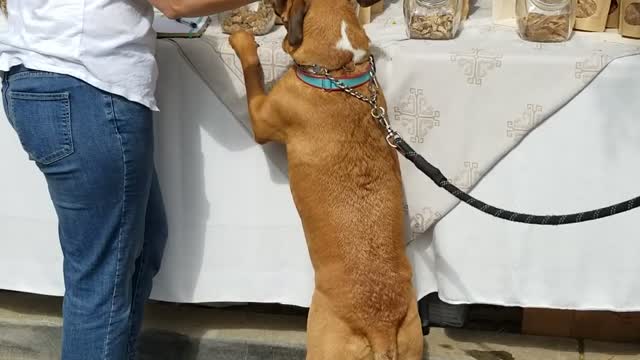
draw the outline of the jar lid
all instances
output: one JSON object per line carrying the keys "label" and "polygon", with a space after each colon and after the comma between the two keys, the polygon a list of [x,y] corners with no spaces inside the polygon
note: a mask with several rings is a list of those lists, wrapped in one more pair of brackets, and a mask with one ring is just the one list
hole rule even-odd
{"label": "jar lid", "polygon": [[429,7],[440,7],[448,3],[449,0],[416,0],[417,3],[422,6]]}
{"label": "jar lid", "polygon": [[542,10],[552,11],[561,9],[567,6],[571,0],[531,0],[532,3],[537,7]]}

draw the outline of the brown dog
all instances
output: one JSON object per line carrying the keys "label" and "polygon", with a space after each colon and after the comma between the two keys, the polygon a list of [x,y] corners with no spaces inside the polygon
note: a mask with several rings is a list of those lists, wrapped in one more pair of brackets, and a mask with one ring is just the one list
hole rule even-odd
{"label": "brown dog", "polygon": [[[397,154],[385,141],[385,133],[373,119],[369,105],[341,91],[327,91],[310,86],[299,79],[294,68],[288,70],[269,93],[265,92],[256,44],[252,35],[242,32],[231,35],[230,42],[242,63],[253,131],[257,142],[277,141],[287,145],[291,191],[302,222],[312,263],[315,271],[315,287],[307,327],[307,360],[389,359],[417,360],[422,358],[423,340],[410,264],[405,253],[405,235],[402,186]],[[358,20],[352,3],[348,0],[276,0],[275,8],[289,31],[282,45],[298,64],[316,64],[332,70],[332,75],[339,77],[356,73],[366,73],[368,66],[369,40]],[[357,88],[361,93],[370,94],[366,84]],[[379,103],[385,105],[381,92]]]}

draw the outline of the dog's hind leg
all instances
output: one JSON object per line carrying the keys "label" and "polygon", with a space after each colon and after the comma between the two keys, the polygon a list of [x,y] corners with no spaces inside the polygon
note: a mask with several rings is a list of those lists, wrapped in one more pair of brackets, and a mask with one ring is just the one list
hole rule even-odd
{"label": "dog's hind leg", "polygon": [[418,310],[417,303],[412,297],[411,303],[409,305],[407,315],[398,332],[397,342],[398,346],[399,360],[421,360],[423,355],[424,341],[422,330],[421,321]]}
{"label": "dog's hind leg", "polygon": [[322,294],[315,292],[313,298],[312,303],[310,308],[307,327],[307,355],[306,360],[373,360],[373,355],[369,343],[363,335],[357,335],[349,325],[332,311],[330,304]]}
{"label": "dog's hind leg", "polygon": [[399,360],[398,354],[397,333],[397,329],[392,327],[388,327],[383,329],[377,330],[370,329],[369,334],[367,335],[369,342],[370,342],[374,360]]}
{"label": "dog's hind leg", "polygon": [[412,295],[407,297],[407,302],[406,313],[399,323],[395,326],[389,327],[384,327],[377,329],[373,328],[369,329],[367,336],[371,344],[375,360],[422,360],[424,343],[422,332],[421,321],[418,311],[417,303],[412,287],[411,289]]}

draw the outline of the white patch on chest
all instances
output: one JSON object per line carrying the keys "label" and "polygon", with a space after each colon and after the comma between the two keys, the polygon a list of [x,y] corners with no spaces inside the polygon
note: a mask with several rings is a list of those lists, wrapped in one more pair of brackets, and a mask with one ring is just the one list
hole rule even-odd
{"label": "white patch on chest", "polygon": [[361,49],[355,49],[351,43],[348,37],[347,32],[347,23],[343,20],[341,24],[341,37],[337,43],[336,46],[337,49],[347,51],[352,53],[353,57],[353,63],[359,63],[363,61],[366,55],[366,51]]}

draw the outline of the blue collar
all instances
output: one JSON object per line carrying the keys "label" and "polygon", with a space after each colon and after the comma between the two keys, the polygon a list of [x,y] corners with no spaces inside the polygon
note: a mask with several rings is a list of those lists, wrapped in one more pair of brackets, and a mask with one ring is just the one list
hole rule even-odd
{"label": "blue collar", "polygon": [[[306,71],[299,67],[296,70],[296,74],[299,79],[310,86],[327,91],[334,91],[341,90],[336,84],[336,83],[328,79],[324,76]],[[349,88],[356,88],[367,83],[371,80],[370,68],[367,68],[366,72],[342,77],[335,77],[342,83]]]}

